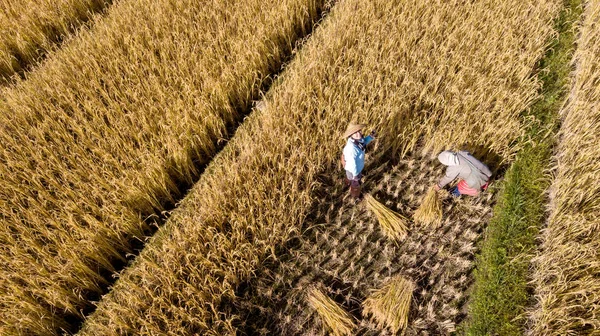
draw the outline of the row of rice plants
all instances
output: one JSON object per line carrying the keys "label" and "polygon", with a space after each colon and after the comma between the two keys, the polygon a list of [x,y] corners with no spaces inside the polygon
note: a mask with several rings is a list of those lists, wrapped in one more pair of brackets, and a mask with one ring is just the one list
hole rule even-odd
{"label": "row of rice plants", "polygon": [[549,218],[546,227],[540,235],[541,245],[534,259],[535,272],[533,276],[537,305],[531,312],[531,335],[574,335],[597,334],[600,329],[600,266],[598,262],[600,257],[600,205],[598,180],[600,148],[598,144],[600,137],[600,67],[600,32],[598,25],[600,18],[600,1],[591,0],[584,3],[583,22],[574,57],[575,65],[570,94],[567,103],[561,113],[563,123],[559,132],[559,142],[555,158],[554,176],[550,191]]}
{"label": "row of rice plants", "polygon": [[106,279],[131,248],[131,240],[149,232],[143,218],[163,210],[185,191],[179,188],[196,180],[200,170],[219,149],[219,142],[229,137],[232,127],[241,120],[262,87],[289,57],[298,39],[311,31],[325,2],[317,0],[254,1],[171,1],[137,0],[119,2],[112,7],[110,13],[91,30],[82,32],[25,79],[1,90],[0,104],[0,219],[1,223],[0,284],[0,334],[53,334],[56,330],[73,328],[73,319],[81,318],[82,310],[91,307],[90,298],[98,298],[108,284]]}
{"label": "row of rice plants", "polygon": [[113,0],[37,0],[21,1],[1,0],[0,5],[0,81],[5,81],[26,66],[33,63],[44,53],[52,49],[55,43],[63,39],[92,17],[94,13],[99,12],[111,4]]}
{"label": "row of rice plants", "polygon": [[[240,282],[250,277],[264,258],[275,255],[273,249],[301,227],[320,193],[328,192],[323,182],[326,177],[337,178],[340,173],[336,168],[342,144],[339,138],[348,121],[352,119],[380,126],[379,150],[398,149],[387,154],[392,157],[413,145],[414,120],[418,117],[431,136],[426,142],[434,149],[466,140],[491,147],[508,158],[514,149],[511,144],[522,131],[519,115],[536,95],[537,81],[529,74],[542,53],[552,31],[552,20],[560,8],[558,1],[405,1],[369,1],[347,0],[339,3],[291,63],[266,98],[264,109],[254,111],[219,155],[211,163],[200,179],[152,242],[148,244],[131,268],[127,269],[84,326],[82,335],[109,334],[144,334],[191,333],[223,335],[235,333],[236,316],[227,312],[228,303],[235,299],[235,290]],[[436,130],[456,129],[456,135],[435,145],[430,142],[438,137]]]}

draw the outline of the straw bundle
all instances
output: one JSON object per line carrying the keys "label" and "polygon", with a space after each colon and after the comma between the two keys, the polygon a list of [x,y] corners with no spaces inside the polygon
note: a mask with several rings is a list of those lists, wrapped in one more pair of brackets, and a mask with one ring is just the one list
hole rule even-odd
{"label": "straw bundle", "polygon": [[407,222],[406,218],[383,205],[375,199],[368,193],[365,198],[368,209],[375,214],[380,224],[385,235],[390,238],[396,240],[401,240],[406,238],[407,234]]}
{"label": "straw bundle", "polygon": [[334,301],[319,290],[313,286],[309,291],[309,295],[308,300],[312,308],[317,312],[323,323],[325,325],[329,328],[334,336],[350,335],[355,326],[355,324],[351,316]]}
{"label": "straw bundle", "polygon": [[440,226],[442,221],[442,206],[441,201],[436,190],[432,187],[431,187],[419,207],[415,212],[413,216],[415,222],[422,224],[426,227],[433,224],[435,229]]}
{"label": "straw bundle", "polygon": [[371,295],[363,302],[363,315],[372,315],[372,320],[377,323],[379,328],[389,328],[395,333],[407,326],[409,309],[413,290],[414,290],[414,284],[405,278],[399,276],[394,278],[388,283],[380,289],[373,291]]}

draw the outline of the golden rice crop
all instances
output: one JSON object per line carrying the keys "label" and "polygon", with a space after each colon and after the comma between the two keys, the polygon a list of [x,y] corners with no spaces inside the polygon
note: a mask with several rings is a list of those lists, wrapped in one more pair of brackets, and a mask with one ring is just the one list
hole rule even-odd
{"label": "golden rice crop", "polygon": [[326,295],[320,290],[314,287],[313,287],[308,290],[308,296],[307,300],[311,307],[316,311],[324,326],[326,326],[331,332],[331,334],[336,336],[351,335],[352,331],[355,327],[355,324],[351,316],[333,300]]}
{"label": "golden rice crop", "polygon": [[442,205],[438,191],[431,187],[427,193],[424,197],[418,209],[414,212],[413,217],[416,222],[428,227],[432,224],[434,229],[441,225],[443,215],[442,210]]}
{"label": "golden rice crop", "polygon": [[89,20],[92,15],[111,4],[113,0],[27,0],[21,1],[1,0],[0,5],[0,82],[7,79],[25,66],[35,62],[38,57],[52,48],[53,44],[70,33],[85,21]]}
{"label": "golden rice crop", "polygon": [[363,313],[366,315],[371,315],[377,324],[379,328],[388,328],[395,333],[397,333],[408,325],[408,317],[413,291],[415,287],[413,283],[400,276],[393,278],[381,288],[373,291],[367,299],[363,303]]}
{"label": "golden rice crop", "polygon": [[351,119],[380,126],[379,150],[408,148],[412,142],[409,122],[421,115],[429,117],[423,125],[429,125],[431,135],[438,129],[435,116],[447,123],[443,128],[457,128],[461,135],[509,153],[509,143],[522,132],[518,114],[536,97],[537,80],[528,76],[552,33],[552,19],[560,10],[558,1],[429,1],[347,0],[338,3],[289,65],[265,98],[265,106],[248,117],[225,148],[209,165],[197,183],[153,240],[144,249],[133,266],[124,271],[110,293],[104,296],[95,312],[87,319],[81,335],[197,333],[211,335],[235,334],[236,314],[226,308],[234,300],[236,287],[251,276],[261,262],[302,225],[320,194],[327,189],[321,184],[323,174],[340,175],[336,167],[343,143],[335,141]]}
{"label": "golden rice crop", "polygon": [[600,1],[592,0],[585,3],[583,22],[574,57],[575,63],[571,92],[561,114],[563,121],[559,134],[558,150],[555,156],[555,172],[550,191],[549,218],[541,236],[542,243],[533,262],[535,269],[533,277],[537,304],[531,312],[531,335],[570,335],[597,334],[600,329],[600,242],[600,187],[598,183],[600,168],[600,148],[598,144],[600,140],[600,67],[600,32],[597,27],[600,16]]}
{"label": "golden rice crop", "polygon": [[364,196],[368,209],[375,214],[383,231],[386,236],[394,240],[401,240],[407,237],[407,220],[401,215],[386,207],[386,206],[374,199],[372,195],[368,194]]}
{"label": "golden rice crop", "polygon": [[157,213],[183,193],[177,183],[190,184],[199,174],[198,167],[208,162],[251,103],[270,74],[278,70],[300,36],[306,34],[318,16],[324,2],[316,0],[256,1],[161,1],[120,1],[90,30],[81,32],[23,80],[2,89],[0,103],[0,225],[0,243],[0,334],[51,334],[70,326],[66,319],[81,318],[81,309],[91,306],[85,299],[102,293],[107,280],[100,274],[114,271],[113,264],[129,251],[129,241],[135,236],[142,238],[145,228],[144,217]]}

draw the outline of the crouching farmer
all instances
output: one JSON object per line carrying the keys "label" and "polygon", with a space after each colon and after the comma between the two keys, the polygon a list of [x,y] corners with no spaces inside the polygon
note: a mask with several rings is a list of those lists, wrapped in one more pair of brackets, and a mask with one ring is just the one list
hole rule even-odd
{"label": "crouching farmer", "polygon": [[356,199],[360,199],[361,195],[361,182],[362,175],[361,173],[364,167],[365,159],[365,151],[366,145],[374,139],[375,131],[373,130],[369,136],[363,138],[362,131],[366,125],[361,124],[356,124],[350,123],[345,132],[343,137],[348,140],[344,148],[341,160],[346,172],[346,184],[350,186],[350,195]]}
{"label": "crouching farmer", "polygon": [[463,151],[456,152],[448,151],[443,151],[438,156],[438,160],[443,164],[447,166],[446,175],[433,187],[438,190],[444,187],[458,177],[459,179],[458,185],[450,190],[451,196],[458,197],[463,194],[471,196],[478,196],[481,191],[485,191],[488,187],[490,178],[492,174],[487,166],[472,156],[469,152]]}

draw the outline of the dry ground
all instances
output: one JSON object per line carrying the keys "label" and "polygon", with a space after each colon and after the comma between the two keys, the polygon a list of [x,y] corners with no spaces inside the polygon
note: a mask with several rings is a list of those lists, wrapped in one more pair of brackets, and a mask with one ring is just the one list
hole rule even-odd
{"label": "dry ground", "polygon": [[[406,335],[450,334],[466,315],[467,290],[472,282],[472,273],[477,244],[492,213],[496,189],[492,186],[488,192],[477,198],[453,199],[449,197],[444,200],[444,219],[441,227],[434,229],[421,228],[410,222],[408,238],[397,244],[384,238],[375,217],[366,208],[365,203],[353,204],[340,179],[331,183],[331,193],[322,198],[313,220],[306,224],[303,235],[292,240],[280,252],[279,260],[269,262],[256,277],[239,289],[241,299],[237,308],[242,318],[241,329],[250,334],[266,334],[277,332],[286,335],[319,335],[324,333],[319,319],[306,303],[306,290],[308,285],[315,284],[325,289],[328,294],[355,317],[359,326],[357,333],[367,335],[390,334],[379,330],[361,314],[361,304],[371,288],[377,288],[392,276],[403,275],[416,284]],[[428,157],[412,156],[395,164],[383,163],[367,172],[364,189],[392,209],[410,218],[427,190],[443,173],[444,166]]]}

